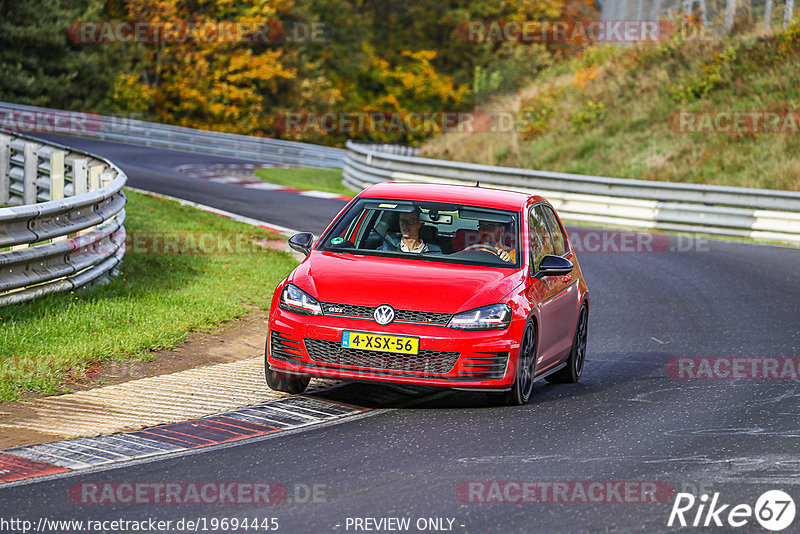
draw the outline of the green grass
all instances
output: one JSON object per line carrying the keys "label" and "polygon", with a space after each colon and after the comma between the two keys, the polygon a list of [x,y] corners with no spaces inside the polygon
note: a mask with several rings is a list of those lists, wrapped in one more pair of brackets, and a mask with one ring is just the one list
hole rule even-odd
{"label": "green grass", "polygon": [[350,196],[355,196],[356,192],[349,189],[342,184],[342,173],[341,169],[284,168],[283,168],[263,168],[256,171],[256,175],[266,181],[277,184],[304,190],[315,190]]}
{"label": "green grass", "polygon": [[[544,72],[533,87],[524,90],[519,98],[521,124],[514,133],[463,135],[449,134],[433,140],[423,147],[423,155],[480,163],[614,177],[792,190],[800,190],[800,133],[689,133],[676,131],[671,122],[677,112],[797,111],[800,104],[800,22],[785,31],[769,35],[743,34],[716,41],[674,41],[625,47],[604,46],[588,50],[582,57]],[[526,129],[525,116],[540,118],[533,126]]]}
{"label": "green grass", "polygon": [[274,287],[297,263],[288,253],[257,248],[255,253],[147,254],[132,252],[132,236],[161,231],[212,233],[216,236],[244,235],[249,245],[251,236],[260,239],[279,238],[275,234],[170,201],[128,191],[126,230],[129,235],[129,247],[121,268],[122,274],[106,286],[70,293],[57,294],[0,309],[0,401],[15,400],[25,390],[46,394],[59,393],[63,379],[79,376],[89,365],[101,361],[131,358],[150,358],[148,351],[176,346],[182,342],[190,331],[206,331],[223,322],[245,315],[252,306],[268,310]]}

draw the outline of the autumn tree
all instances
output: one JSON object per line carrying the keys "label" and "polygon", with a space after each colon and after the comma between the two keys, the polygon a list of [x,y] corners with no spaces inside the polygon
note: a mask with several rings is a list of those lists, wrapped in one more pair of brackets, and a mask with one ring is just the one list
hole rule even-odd
{"label": "autumn tree", "polygon": [[121,106],[142,107],[141,96],[146,95],[150,110],[158,120],[179,125],[250,134],[264,132],[269,129],[269,110],[272,104],[280,100],[281,83],[296,77],[296,70],[285,60],[283,50],[272,45],[268,31],[266,39],[240,32],[249,27],[257,28],[257,24],[278,21],[281,13],[291,8],[291,0],[246,2],[222,0],[191,1],[186,0],[125,0],[126,15],[129,21],[146,21],[154,23],[190,23],[199,31],[194,34],[189,31],[157,39],[152,43],[138,44],[146,50],[146,60],[139,71],[121,76],[117,81],[115,99]]}
{"label": "autumn tree", "polygon": [[[348,137],[381,141],[415,142],[432,132],[391,135],[381,131],[299,133],[282,130],[279,118],[289,112],[388,112],[454,111],[479,107],[495,95],[518,89],[552,62],[554,48],[509,40],[476,42],[463,39],[458,27],[471,20],[547,20],[582,16],[587,0],[360,0],[97,0],[31,0],[24,2],[0,1],[0,96],[9,100],[46,106],[98,111],[137,112],[160,122],[254,135],[281,136],[339,145]],[[154,29],[143,42],[75,43],[66,37],[72,22],[93,21],[148,22]],[[269,22],[269,39],[254,39],[254,33],[210,38],[197,28],[252,24]],[[313,38],[298,39],[292,29],[321,26],[324,30]],[[159,26],[178,25],[178,31],[160,33]]]}

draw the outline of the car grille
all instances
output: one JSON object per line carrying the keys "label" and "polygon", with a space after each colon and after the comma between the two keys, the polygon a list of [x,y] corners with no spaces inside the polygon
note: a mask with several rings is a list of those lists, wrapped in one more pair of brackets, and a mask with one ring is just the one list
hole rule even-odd
{"label": "car grille", "polygon": [[431,374],[445,374],[451,371],[460,356],[458,352],[432,351],[420,350],[418,355],[374,352],[366,350],[343,348],[338,342],[312,339],[306,338],[305,343],[310,357],[318,362],[342,366],[349,366],[381,370]]}
{"label": "car grille", "polygon": [[[409,310],[395,310],[395,322],[404,322],[437,325],[445,325],[451,320],[452,314]],[[322,306],[325,314],[328,315],[348,317],[367,318],[372,319],[376,307],[335,303],[323,303]]]}
{"label": "car grille", "polygon": [[270,345],[272,357],[281,360],[291,362],[303,361],[301,345],[300,341],[290,339],[284,334],[275,331],[271,331],[270,336]]}
{"label": "car grille", "polygon": [[488,353],[484,356],[474,357],[465,357],[458,375],[477,379],[501,379],[505,374],[509,355],[508,351],[499,353]]}

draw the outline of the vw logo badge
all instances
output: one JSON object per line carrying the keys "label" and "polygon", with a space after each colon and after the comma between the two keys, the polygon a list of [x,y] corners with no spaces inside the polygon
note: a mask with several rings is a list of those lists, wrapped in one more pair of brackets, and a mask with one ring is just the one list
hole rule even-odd
{"label": "vw logo badge", "polygon": [[387,305],[382,305],[377,307],[373,315],[375,319],[378,324],[385,325],[390,323],[394,320],[395,316],[395,311],[391,306]]}

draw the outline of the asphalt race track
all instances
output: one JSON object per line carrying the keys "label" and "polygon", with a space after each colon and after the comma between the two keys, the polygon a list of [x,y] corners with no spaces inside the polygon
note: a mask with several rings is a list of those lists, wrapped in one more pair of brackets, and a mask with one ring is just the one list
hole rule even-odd
{"label": "asphalt race track", "polygon": [[178,171],[178,166],[194,163],[257,163],[268,165],[274,162],[236,159],[122,144],[54,134],[40,134],[39,137],[89,152],[107,158],[122,168],[127,173],[129,186],[185,199],[260,220],[303,231],[321,232],[345,204],[340,200],[317,199],[313,202],[294,193],[248,189],[190,177]]}
{"label": "asphalt race track", "polygon": [[[782,247],[671,237],[669,244],[653,252],[578,252],[591,293],[588,359],[579,385],[537,385],[532,403],[524,407],[488,408],[484,394],[429,389],[412,392],[368,384],[351,384],[314,395],[374,409],[362,416],[168,458],[45,479],[0,489],[2,517],[101,520],[170,520],[228,518],[277,518],[280,532],[377,532],[365,519],[410,518],[410,531],[497,532],[656,532],[678,530],[667,526],[676,493],[719,495],[717,503],[730,505],[719,517],[724,523],[733,505],[753,505],[766,490],[784,490],[800,505],[800,379],[782,373],[783,379],[678,379],[666,364],[675,358],[779,359],[800,358],[800,250]],[[189,178],[174,170],[180,164],[226,159],[56,136],[46,137],[106,156],[124,169],[132,186],[177,196],[290,228],[319,232],[344,203],[282,192],[256,191]],[[287,487],[287,500],[275,505],[221,504],[75,504],[68,491],[78,482],[277,482]],[[742,528],[718,527],[714,531],[767,532],[752,516]],[[526,500],[510,481],[541,482]],[[656,502],[640,502],[643,484],[658,488]],[[697,504],[684,515],[690,524],[695,519]],[[578,491],[599,482],[584,499]],[[800,517],[785,532],[800,531]],[[317,499],[307,497],[316,484]]]}

